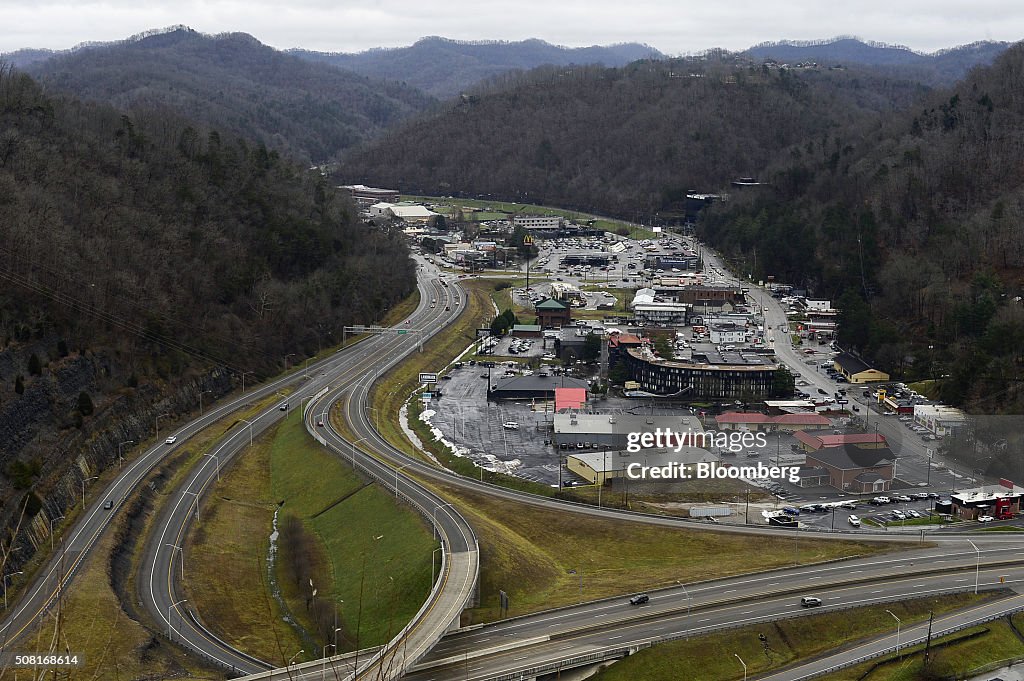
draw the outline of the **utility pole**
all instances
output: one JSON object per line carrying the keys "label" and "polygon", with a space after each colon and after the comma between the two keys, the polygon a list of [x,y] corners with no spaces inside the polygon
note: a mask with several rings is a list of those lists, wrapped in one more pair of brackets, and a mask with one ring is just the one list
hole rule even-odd
{"label": "utility pole", "polygon": [[930,647],[932,636],[932,628],[934,616],[934,612],[930,610],[929,617],[929,622],[926,640],[926,645],[923,656],[923,667],[926,669],[929,663]]}

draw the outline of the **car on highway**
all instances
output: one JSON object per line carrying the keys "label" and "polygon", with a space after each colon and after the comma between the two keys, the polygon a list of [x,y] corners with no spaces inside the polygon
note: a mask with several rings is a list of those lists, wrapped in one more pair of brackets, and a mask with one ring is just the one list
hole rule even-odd
{"label": "car on highway", "polygon": [[502,423],[503,428],[507,430],[518,430],[519,426],[518,422],[511,421]]}
{"label": "car on highway", "polygon": [[316,422],[317,427],[324,427],[324,422],[321,420],[317,420],[317,424]]}
{"label": "car on highway", "polygon": [[802,597],[800,603],[802,607],[818,607],[822,605],[822,601],[819,597],[806,596]]}
{"label": "car on highway", "polygon": [[854,527],[861,527],[861,521],[858,516],[854,515],[849,515],[848,520],[849,524]]}
{"label": "car on highway", "polygon": [[996,519],[992,516],[986,515],[981,515],[976,519],[981,523],[985,523],[994,521]]}
{"label": "car on highway", "polygon": [[639,605],[644,604],[649,602],[649,594],[639,594],[630,598],[629,603],[632,605]]}
{"label": "car on highway", "polygon": [[108,499],[105,503],[103,508],[105,509],[103,510],[111,510],[113,507],[113,501]]}
{"label": "car on highway", "polygon": [[287,402],[280,405],[279,408],[280,411],[287,411],[289,407],[288,403]]}
{"label": "car on highway", "polygon": [[167,437],[164,443],[170,445],[175,443],[176,441],[176,436],[172,436],[174,435]]}

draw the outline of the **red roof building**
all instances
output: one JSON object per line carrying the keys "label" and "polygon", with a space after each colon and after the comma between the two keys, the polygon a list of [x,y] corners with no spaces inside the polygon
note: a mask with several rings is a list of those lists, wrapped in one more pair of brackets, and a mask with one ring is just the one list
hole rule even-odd
{"label": "red roof building", "polygon": [[809,433],[802,431],[796,431],[795,436],[805,451],[810,452],[825,448],[843,447],[847,445],[853,445],[862,449],[879,449],[887,447],[887,442],[884,436],[876,433],[831,434],[819,433]]}
{"label": "red roof building", "polygon": [[820,428],[830,426],[830,421],[823,416],[813,413],[795,413],[770,416],[757,412],[727,412],[715,417],[716,422],[719,430],[727,430],[774,431],[778,430],[789,431],[798,431],[808,428]]}
{"label": "red roof building", "polygon": [[565,410],[580,410],[585,406],[587,399],[587,390],[583,388],[555,388],[555,409],[556,413]]}

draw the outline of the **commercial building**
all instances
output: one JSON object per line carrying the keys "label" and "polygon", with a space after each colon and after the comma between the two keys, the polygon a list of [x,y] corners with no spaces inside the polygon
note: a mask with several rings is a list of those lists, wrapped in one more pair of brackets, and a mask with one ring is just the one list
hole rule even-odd
{"label": "commercial building", "polygon": [[888,381],[891,377],[886,373],[871,367],[861,359],[849,353],[841,353],[833,358],[834,368],[851,383],[858,384],[876,381]]}
{"label": "commercial building", "polygon": [[654,288],[657,295],[675,302],[687,303],[693,305],[702,305],[709,302],[724,302],[732,304],[741,304],[745,303],[745,297],[740,287],[696,285],[685,285],[677,286],[667,285],[667,279],[662,277],[661,284]]}
{"label": "commercial building", "polygon": [[662,269],[667,271],[672,269],[685,270],[696,270],[699,259],[696,254],[680,254],[676,253],[668,254],[653,253],[645,256],[645,264],[646,268]]}
{"label": "commercial building", "polygon": [[963,519],[970,520],[976,520],[978,516],[985,515],[1000,518],[1018,515],[1021,510],[1021,500],[1024,489],[1012,485],[1008,488],[987,491],[983,488],[956,492],[951,495],[952,509],[951,513]]}
{"label": "commercial building", "polygon": [[[633,453],[622,450],[576,451],[566,457],[566,466],[573,473],[593,484],[603,484],[607,481],[626,476],[628,467],[632,464],[648,467],[662,467],[672,464],[682,465],[692,472],[692,464],[705,462],[713,465],[718,459],[707,450],[693,447],[685,447],[677,452],[673,449],[647,449]],[[679,482],[670,479],[664,482]]]}
{"label": "commercial building", "polygon": [[569,325],[571,321],[571,309],[568,304],[552,298],[548,298],[538,303],[535,307],[535,312],[537,316],[537,323],[543,328],[560,328]]}
{"label": "commercial building", "polygon": [[686,399],[741,399],[745,401],[762,400],[772,395],[779,365],[764,357],[736,352],[694,352],[690,361],[678,361],[656,358],[648,347],[629,348],[622,357],[630,378],[639,384],[641,391],[655,395],[678,397]]}
{"label": "commercial building", "polygon": [[587,381],[569,377],[534,374],[526,376],[497,377],[492,381],[488,391],[487,399],[491,401],[514,400],[554,400],[556,388],[576,388],[588,390],[589,386]]}
{"label": "commercial building", "polygon": [[829,472],[829,485],[841,491],[860,493],[879,493],[889,490],[894,471],[894,455],[889,448],[866,449],[853,445],[825,448],[806,455],[806,466],[813,469],[818,467]]}
{"label": "commercial building", "polygon": [[710,341],[714,344],[724,344],[745,343],[746,335],[747,330],[745,326],[741,326],[733,323],[724,323],[722,324],[712,324],[709,329]]}
{"label": "commercial building", "polygon": [[553,236],[562,227],[563,221],[561,217],[555,216],[516,215],[512,219],[513,227],[519,228],[523,228],[538,236]]}
{"label": "commercial building", "polygon": [[[629,433],[653,433],[660,428],[663,433],[686,434],[698,434],[703,432],[703,427],[696,417],[688,414],[650,416],[627,414],[595,414],[562,413],[554,415],[554,442],[561,448],[575,448],[582,446],[594,448],[626,449]],[[665,445],[673,448],[681,443],[673,437],[666,436]],[[683,439],[682,445],[704,444],[699,439],[691,441]]]}
{"label": "commercial building", "polygon": [[348,192],[356,202],[360,208],[365,208],[373,204],[382,202],[393,203],[397,203],[400,198],[400,194],[398,190],[369,187],[361,184],[339,186],[339,188]]}
{"label": "commercial building", "polygon": [[718,430],[781,431],[792,432],[827,427],[831,425],[830,419],[815,413],[797,413],[774,415],[768,415],[757,412],[726,412],[715,417]]}
{"label": "commercial building", "polygon": [[928,404],[914,405],[913,412],[913,418],[915,423],[927,428],[936,435],[942,437],[954,434],[966,425],[967,421],[965,413],[959,409],[944,405]]}
{"label": "commercial building", "polygon": [[883,434],[871,433],[835,434],[824,432],[806,432],[801,430],[795,433],[795,437],[800,443],[800,447],[806,451],[811,452],[818,451],[822,449],[856,446],[862,448],[882,449],[887,447],[887,441]]}
{"label": "commercial building", "polygon": [[370,216],[374,218],[393,220],[405,223],[425,224],[438,215],[424,206],[418,204],[404,203],[395,204],[386,202],[377,202],[368,207]]}
{"label": "commercial building", "polygon": [[511,330],[511,336],[518,338],[542,338],[542,327],[539,325],[515,324]]}
{"label": "commercial building", "polygon": [[659,297],[653,288],[642,288],[637,290],[630,305],[637,325],[659,327],[683,326],[687,325],[689,306],[685,304],[669,301]]}
{"label": "commercial building", "polygon": [[596,266],[604,266],[609,264],[611,257],[608,253],[600,252],[591,252],[589,253],[571,253],[562,257],[560,263],[564,266],[583,266],[587,265]]}

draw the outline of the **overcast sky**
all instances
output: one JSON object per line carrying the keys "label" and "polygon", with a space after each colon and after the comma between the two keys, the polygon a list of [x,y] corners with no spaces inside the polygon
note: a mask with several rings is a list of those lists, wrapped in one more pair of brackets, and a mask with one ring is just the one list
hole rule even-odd
{"label": "overcast sky", "polygon": [[0,53],[24,47],[66,48],[82,42],[118,40],[146,30],[182,24],[205,33],[243,31],[274,47],[353,52],[371,48],[406,46],[425,36],[437,35],[462,40],[518,40],[535,37],[560,45],[577,46],[623,42],[644,42],[669,55],[693,53],[712,47],[740,50],[764,41],[816,39],[850,35],[927,52],[981,40],[1017,41],[1024,38],[1024,3],[1016,0],[854,0],[841,3],[828,0],[597,0],[305,0],[158,0],[0,0]]}

